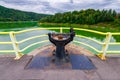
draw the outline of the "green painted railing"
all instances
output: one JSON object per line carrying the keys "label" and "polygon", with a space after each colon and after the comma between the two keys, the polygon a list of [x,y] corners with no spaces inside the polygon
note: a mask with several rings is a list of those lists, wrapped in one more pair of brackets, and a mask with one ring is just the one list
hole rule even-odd
{"label": "green painted railing", "polygon": [[[46,36],[47,37],[47,35],[46,35],[47,33],[42,35],[37,36],[33,36],[22,40],[18,41],[16,37],[17,34],[23,34],[27,32],[42,30],[59,30],[61,34],[63,31],[63,30],[67,30],[70,28],[60,27],[61,28],[55,27],[51,27],[53,28],[37,28],[25,30],[13,32],[14,31],[10,32],[0,32],[0,36],[3,35],[9,35],[9,36],[11,40],[12,41],[6,42],[1,42],[0,40],[0,46],[1,44],[4,45],[11,44],[13,46],[13,50],[0,50],[1,53],[5,53],[14,52],[16,57],[14,58],[17,60],[21,58],[24,54],[22,52],[30,48],[31,47],[36,45],[39,44],[47,42],[49,42],[49,40],[45,40],[36,42],[29,45],[28,45],[22,49],[19,48],[19,45],[25,42],[33,39],[42,38]],[[105,33],[106,32],[102,32],[91,30],[79,28],[74,28],[75,32],[76,30],[79,31],[83,31],[90,32],[92,33],[106,36],[105,39],[105,41],[103,42],[97,40],[89,37],[77,34],[76,37],[83,39],[91,40],[92,41],[102,46],[102,49],[100,50],[97,49],[96,46],[92,46],[88,44],[87,44],[84,42],[82,42],[78,40],[74,40],[73,42],[79,44],[81,44],[88,47],[93,50],[97,52],[98,57],[99,57],[103,60],[107,59],[105,58],[106,54],[112,53],[111,54],[115,53],[119,54],[120,52],[120,50],[111,50],[113,51],[108,50],[108,48],[110,45],[114,45],[115,46],[120,45],[120,42],[112,42],[110,41],[112,36],[114,35],[118,35],[119,37],[120,33],[120,32],[113,33],[109,32]],[[1,45],[0,47],[2,47]]]}

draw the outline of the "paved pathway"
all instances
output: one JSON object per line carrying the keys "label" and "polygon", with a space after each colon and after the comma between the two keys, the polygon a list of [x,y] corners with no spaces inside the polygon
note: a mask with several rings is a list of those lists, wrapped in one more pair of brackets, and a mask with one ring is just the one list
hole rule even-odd
{"label": "paved pathway", "polygon": [[[47,48],[45,47],[41,49],[37,49],[33,52],[32,52],[28,55],[26,55],[19,60],[18,61],[14,61],[12,56],[8,57],[10,56],[5,57],[4,55],[4,57],[0,57],[0,80],[120,80],[120,57],[119,55],[115,57],[113,56],[107,57],[109,58],[105,61],[102,61],[98,58],[97,57],[92,55],[89,51],[85,50],[81,48],[77,49],[80,50],[82,49],[84,51],[80,51],[81,54],[86,53],[86,55],[90,55],[87,57],[89,57],[97,68],[98,69],[92,70],[61,70],[63,69],[59,70],[47,70],[31,69],[25,69],[25,67],[33,56],[34,57],[37,53],[41,53],[40,52],[45,50],[46,48],[48,51],[48,52],[52,51],[53,48],[51,49],[52,46],[48,46]],[[67,48],[71,50],[69,51],[77,52],[75,51],[79,52],[77,50],[73,51],[73,49],[69,47]],[[31,55],[35,54],[34,55],[34,56]]]}

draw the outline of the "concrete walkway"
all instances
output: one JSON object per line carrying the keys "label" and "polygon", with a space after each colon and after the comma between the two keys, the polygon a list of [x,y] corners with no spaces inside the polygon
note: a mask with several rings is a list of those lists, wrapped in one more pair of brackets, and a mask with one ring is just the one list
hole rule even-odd
{"label": "concrete walkway", "polygon": [[82,48],[77,49],[79,48],[73,50],[71,46],[70,48],[68,45],[67,50],[68,48],[70,53],[72,51],[76,53],[80,52],[79,53],[81,54],[88,55],[88,56],[92,61],[94,65],[95,65],[97,69],[91,70],[60,70],[47,70],[31,69],[25,69],[25,67],[28,63],[35,55],[44,51],[48,52],[49,54],[54,49],[53,46],[48,46],[43,48],[37,49],[29,54],[30,55],[26,55],[19,60],[17,61],[13,60],[13,57],[11,56],[4,57],[0,57],[0,80],[120,80],[120,56],[112,56],[108,57],[106,61],[101,61],[100,59],[93,55],[88,51]]}

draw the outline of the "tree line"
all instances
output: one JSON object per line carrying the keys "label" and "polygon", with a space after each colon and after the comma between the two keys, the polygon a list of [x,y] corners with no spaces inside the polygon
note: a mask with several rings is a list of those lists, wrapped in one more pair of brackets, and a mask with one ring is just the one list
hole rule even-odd
{"label": "tree line", "polygon": [[0,6],[0,21],[37,21],[44,17],[49,16],[46,14],[39,14],[31,12],[27,12],[13,9],[5,8],[7,7]]}
{"label": "tree line", "polygon": [[48,22],[52,23],[50,22],[55,23],[68,23],[83,24],[96,24],[102,22],[110,22],[114,21],[117,17],[116,16],[118,15],[116,11],[111,9],[107,10],[100,10],[88,9],[86,10],[74,11],[70,12],[60,13],[56,13],[55,15],[51,15],[43,18],[39,21],[42,22]]}

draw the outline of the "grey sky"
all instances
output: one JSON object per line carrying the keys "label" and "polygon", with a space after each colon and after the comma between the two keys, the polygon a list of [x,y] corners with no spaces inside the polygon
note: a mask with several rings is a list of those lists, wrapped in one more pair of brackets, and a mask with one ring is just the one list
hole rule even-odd
{"label": "grey sky", "polygon": [[21,10],[26,11],[36,12],[38,13],[53,14],[58,12],[62,12],[77,10],[92,8],[97,9],[114,9],[118,12],[120,12],[120,0],[0,0],[0,5],[7,7]]}

